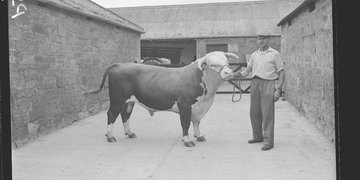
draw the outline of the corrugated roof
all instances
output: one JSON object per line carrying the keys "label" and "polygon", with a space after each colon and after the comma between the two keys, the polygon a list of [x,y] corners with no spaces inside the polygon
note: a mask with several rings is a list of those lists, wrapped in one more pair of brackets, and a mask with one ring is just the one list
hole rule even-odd
{"label": "corrugated roof", "polygon": [[306,8],[309,3],[317,1],[315,0],[304,0],[301,4],[286,16],[276,25],[279,26],[280,26],[286,22],[290,19],[291,19],[298,14],[305,8]]}
{"label": "corrugated roof", "polygon": [[144,33],[144,29],[140,26],[124,18],[93,2],[89,0],[37,0],[38,2],[52,6],[53,6],[78,14],[93,18],[102,21],[118,26],[135,31],[140,33]]}
{"label": "corrugated roof", "polygon": [[265,1],[230,2],[224,3],[215,3],[180,5],[150,6],[118,8],[108,8],[113,12],[130,20],[140,25],[144,28],[145,32],[142,36],[142,39],[163,39],[186,38],[224,37],[255,36],[258,31],[262,29],[267,29],[274,35],[281,35],[281,29],[276,26],[277,22],[294,9],[303,1],[300,0],[269,0]]}

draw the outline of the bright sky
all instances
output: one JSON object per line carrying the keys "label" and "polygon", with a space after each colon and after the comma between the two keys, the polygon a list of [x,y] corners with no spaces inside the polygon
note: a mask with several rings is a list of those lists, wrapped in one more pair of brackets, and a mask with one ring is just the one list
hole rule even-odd
{"label": "bright sky", "polygon": [[125,7],[144,6],[149,6],[166,5],[185,4],[207,3],[224,2],[230,2],[249,1],[260,1],[258,0],[91,0],[94,2],[106,8],[121,7]]}

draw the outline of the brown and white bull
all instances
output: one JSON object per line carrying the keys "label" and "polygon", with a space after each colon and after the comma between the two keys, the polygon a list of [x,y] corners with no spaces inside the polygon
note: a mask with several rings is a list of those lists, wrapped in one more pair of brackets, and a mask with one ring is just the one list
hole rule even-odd
{"label": "brown and white bull", "polygon": [[108,117],[106,137],[108,142],[116,142],[112,132],[114,123],[120,112],[121,115],[125,134],[130,138],[134,138],[137,136],[130,130],[129,119],[132,112],[135,102],[147,109],[152,116],[154,111],[171,111],[179,114],[180,118],[183,135],[182,139],[187,147],[196,146],[189,136],[188,131],[189,127],[192,121],[194,132],[194,136],[197,141],[206,141],[205,137],[200,133],[199,127],[200,121],[212,105],[217,89],[235,75],[229,67],[228,60],[229,57],[238,58],[235,54],[226,52],[215,51],[207,54],[203,57],[188,65],[178,68],[170,68],[148,65],[133,63],[128,63],[114,64],[105,71],[101,85],[99,89],[85,95],[96,94],[102,90],[106,78],[108,75],[110,106],[107,115]]}

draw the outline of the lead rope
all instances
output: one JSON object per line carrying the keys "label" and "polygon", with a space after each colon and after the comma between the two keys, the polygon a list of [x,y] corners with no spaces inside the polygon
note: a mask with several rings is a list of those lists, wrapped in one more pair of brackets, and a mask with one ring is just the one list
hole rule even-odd
{"label": "lead rope", "polygon": [[[232,102],[237,102],[241,100],[242,96],[241,83],[242,85],[242,77],[240,77],[236,76],[235,78],[234,76],[234,80],[233,83],[235,84],[233,87],[232,98]],[[235,90],[236,86],[235,86],[236,84],[240,89],[239,90],[239,99],[235,100]],[[237,84],[236,83],[237,81]]]}

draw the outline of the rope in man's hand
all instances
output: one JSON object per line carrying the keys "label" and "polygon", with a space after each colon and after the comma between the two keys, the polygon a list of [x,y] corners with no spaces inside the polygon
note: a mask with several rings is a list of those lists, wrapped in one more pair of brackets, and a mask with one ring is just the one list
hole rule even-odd
{"label": "rope in man's hand", "polygon": [[[233,102],[237,102],[241,100],[242,96],[242,91],[241,86],[243,79],[243,77],[240,72],[236,72],[234,75],[232,82],[233,84],[232,101]],[[238,88],[239,90],[239,97],[236,101],[235,98],[235,88]]]}

